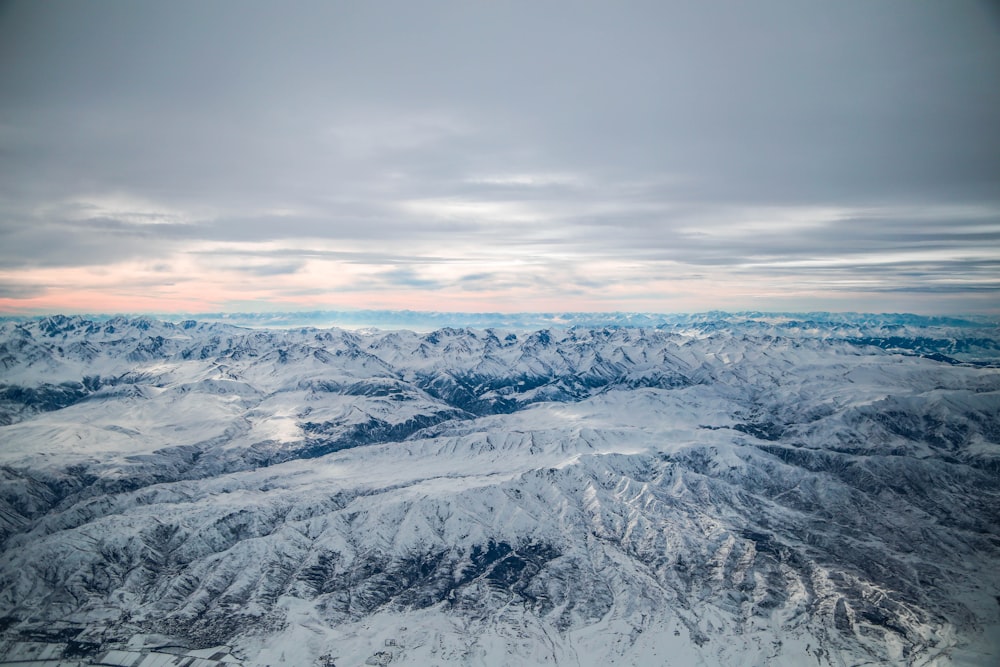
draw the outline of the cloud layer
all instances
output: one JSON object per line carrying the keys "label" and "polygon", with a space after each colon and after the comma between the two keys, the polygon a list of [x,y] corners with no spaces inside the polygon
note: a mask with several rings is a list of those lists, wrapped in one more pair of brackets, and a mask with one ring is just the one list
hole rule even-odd
{"label": "cloud layer", "polygon": [[0,309],[7,311],[199,311],[352,307],[482,311],[595,310],[817,309],[937,312],[997,311],[1000,291],[1000,132],[1000,18],[985,4],[899,2],[796,3],[336,3],[6,4],[0,10],[0,261]]}

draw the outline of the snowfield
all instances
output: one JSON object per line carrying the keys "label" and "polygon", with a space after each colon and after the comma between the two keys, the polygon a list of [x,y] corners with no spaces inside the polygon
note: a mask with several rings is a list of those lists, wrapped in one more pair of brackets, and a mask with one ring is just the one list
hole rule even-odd
{"label": "snowfield", "polygon": [[250,330],[222,323],[56,317],[0,324],[0,665],[33,658],[39,664],[167,664],[180,656],[250,667],[289,665],[993,665],[1000,664],[1000,332],[983,322],[937,321],[910,316],[733,316],[716,314],[648,327],[579,327],[533,331],[446,329],[429,332],[317,329]]}

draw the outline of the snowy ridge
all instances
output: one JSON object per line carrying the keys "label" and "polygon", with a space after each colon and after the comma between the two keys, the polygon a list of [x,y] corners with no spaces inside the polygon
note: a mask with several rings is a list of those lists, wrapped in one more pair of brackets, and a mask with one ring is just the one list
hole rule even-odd
{"label": "snowy ridge", "polygon": [[720,315],[663,328],[441,329],[436,331],[248,330],[222,323],[61,317],[0,324],[0,610],[7,654],[49,626],[101,639],[79,650],[126,650],[129,639],[161,632],[191,650],[227,645],[244,665],[360,664],[373,659],[402,664],[871,664],[996,664],[1000,621],[1000,378],[997,330],[967,323],[845,317],[838,323]]}

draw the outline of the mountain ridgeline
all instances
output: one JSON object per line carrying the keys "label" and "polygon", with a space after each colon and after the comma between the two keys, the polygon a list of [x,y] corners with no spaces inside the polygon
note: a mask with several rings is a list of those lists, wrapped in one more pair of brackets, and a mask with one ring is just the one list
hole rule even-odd
{"label": "mountain ridgeline", "polygon": [[162,644],[192,651],[225,645],[242,664],[458,664],[989,665],[1000,658],[1000,336],[987,322],[896,316],[713,314],[664,320],[653,326],[582,326],[533,330],[444,328],[429,332],[322,329],[248,329],[218,322],[58,317],[0,323],[0,664],[21,659],[41,644],[68,660],[99,659],[110,651],[149,651]]}

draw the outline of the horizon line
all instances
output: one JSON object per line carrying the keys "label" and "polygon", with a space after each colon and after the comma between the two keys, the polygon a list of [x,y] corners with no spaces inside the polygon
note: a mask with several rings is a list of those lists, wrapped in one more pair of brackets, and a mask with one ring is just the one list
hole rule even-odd
{"label": "horizon line", "polygon": [[713,319],[829,319],[847,321],[862,319],[876,319],[888,324],[916,323],[995,327],[1000,326],[1000,317],[996,313],[974,312],[947,314],[923,314],[908,312],[818,311],[747,310],[729,311],[720,309],[686,312],[600,311],[528,311],[507,313],[496,311],[471,312],[453,311],[424,311],[405,309],[375,309],[321,310],[315,309],[290,311],[223,311],[196,313],[172,312],[67,313],[63,312],[0,314],[0,322],[21,322],[63,317],[95,321],[108,321],[116,319],[146,319],[172,323],[190,321],[220,323],[257,328],[323,327],[370,328],[402,327],[437,328],[460,327],[548,327],[603,326],[636,327],[703,322]]}

